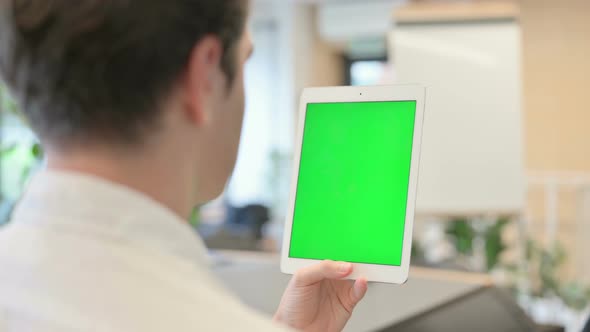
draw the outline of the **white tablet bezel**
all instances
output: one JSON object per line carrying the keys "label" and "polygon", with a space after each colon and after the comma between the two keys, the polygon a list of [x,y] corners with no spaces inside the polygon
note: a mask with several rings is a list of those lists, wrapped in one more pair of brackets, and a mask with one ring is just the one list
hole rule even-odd
{"label": "white tablet bezel", "polygon": [[304,90],[301,97],[299,115],[299,123],[294,152],[294,164],[290,195],[285,226],[281,257],[281,272],[288,274],[293,274],[300,269],[318,263],[318,260],[294,258],[289,257],[291,234],[295,204],[301,154],[307,108],[307,104],[312,103],[361,102],[404,101],[417,101],[416,111],[407,205],[405,223],[401,266],[391,266],[354,263],[354,272],[348,279],[356,279],[362,276],[366,277],[369,281],[402,284],[406,282],[408,278],[411,252],[413,227],[419,168],[425,100],[425,87],[410,85],[394,86],[346,87],[310,88]]}

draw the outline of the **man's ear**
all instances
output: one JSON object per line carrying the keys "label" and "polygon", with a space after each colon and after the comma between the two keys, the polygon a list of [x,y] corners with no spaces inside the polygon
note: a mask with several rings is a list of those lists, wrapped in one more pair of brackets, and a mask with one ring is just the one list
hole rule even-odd
{"label": "man's ear", "polygon": [[206,36],[197,43],[192,51],[188,61],[186,75],[184,81],[184,92],[186,109],[187,115],[192,122],[198,126],[205,124],[209,121],[216,93],[215,89],[219,88],[218,82],[219,78],[221,60],[223,53],[223,48],[220,40],[213,36]]}

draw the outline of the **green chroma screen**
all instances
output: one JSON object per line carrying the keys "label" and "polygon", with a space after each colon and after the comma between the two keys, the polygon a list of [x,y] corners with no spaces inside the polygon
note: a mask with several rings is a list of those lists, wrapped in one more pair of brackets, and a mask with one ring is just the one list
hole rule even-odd
{"label": "green chroma screen", "polygon": [[399,266],[401,262],[416,110],[416,101],[387,102],[321,103],[308,104],[305,122],[298,183],[297,187],[289,256],[293,258],[324,259],[362,263]]}

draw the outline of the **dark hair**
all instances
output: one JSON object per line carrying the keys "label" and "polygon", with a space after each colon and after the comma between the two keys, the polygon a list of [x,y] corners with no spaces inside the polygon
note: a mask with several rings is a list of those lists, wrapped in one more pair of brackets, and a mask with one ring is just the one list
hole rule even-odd
{"label": "dark hair", "polygon": [[221,40],[224,50],[221,66],[231,85],[237,69],[237,45],[243,31],[247,14],[247,0],[0,0],[0,73],[21,105],[25,115],[38,135],[43,139],[60,144],[95,140],[114,142],[138,142],[144,132],[157,126],[160,104],[186,67],[192,49],[205,35],[215,35]]}

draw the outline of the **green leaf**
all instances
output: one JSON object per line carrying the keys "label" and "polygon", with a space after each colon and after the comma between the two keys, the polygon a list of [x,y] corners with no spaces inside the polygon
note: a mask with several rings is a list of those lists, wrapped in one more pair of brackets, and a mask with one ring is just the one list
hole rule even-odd
{"label": "green leaf", "polygon": [[3,157],[12,153],[17,149],[17,145],[13,143],[5,147],[2,147],[0,150],[0,157]]}
{"label": "green leaf", "polygon": [[567,306],[578,311],[581,311],[587,308],[590,302],[589,292],[588,288],[585,287],[579,283],[573,282],[569,282],[560,287],[559,292],[559,296],[564,302]]}
{"label": "green leaf", "polygon": [[199,226],[200,222],[200,206],[198,206],[194,208],[189,219],[189,223],[195,228]]}
{"label": "green leaf", "polygon": [[40,143],[35,143],[31,148],[31,152],[32,156],[38,160],[42,159],[43,157],[43,149]]}
{"label": "green leaf", "polygon": [[468,220],[464,219],[459,219],[452,221],[450,221],[447,227],[446,232],[451,238],[455,245],[456,251],[467,256],[473,252],[473,241],[475,237],[475,232]]}
{"label": "green leaf", "polygon": [[502,241],[502,233],[507,225],[509,224],[509,219],[501,219],[486,231],[485,238],[486,259],[487,265],[487,270],[492,270],[498,263],[501,253],[507,248]]}

